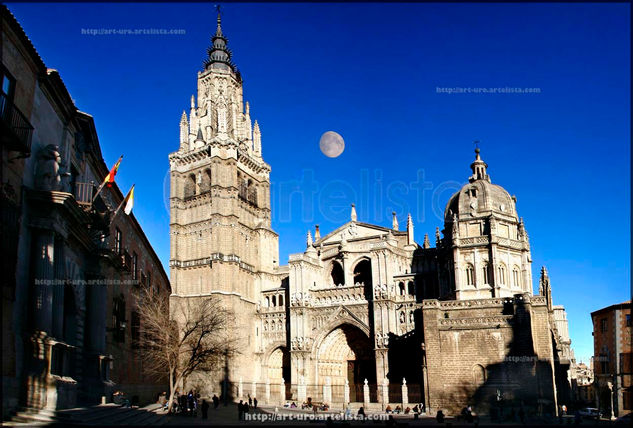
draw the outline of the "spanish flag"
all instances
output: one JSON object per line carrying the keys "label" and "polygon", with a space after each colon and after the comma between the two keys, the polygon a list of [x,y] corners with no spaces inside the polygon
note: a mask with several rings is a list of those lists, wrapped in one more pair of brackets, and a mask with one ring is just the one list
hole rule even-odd
{"label": "spanish flag", "polygon": [[107,176],[105,177],[104,181],[101,186],[102,187],[107,184],[109,187],[114,182],[114,178],[119,168],[123,155],[121,155],[117,162],[115,164],[109,172]]}

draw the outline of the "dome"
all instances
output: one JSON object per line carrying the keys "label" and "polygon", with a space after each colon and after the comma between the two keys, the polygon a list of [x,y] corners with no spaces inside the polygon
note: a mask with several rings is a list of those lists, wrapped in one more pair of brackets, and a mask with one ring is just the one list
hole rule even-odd
{"label": "dome", "polygon": [[476,149],[476,158],[471,167],[473,174],[469,179],[469,183],[465,185],[451,197],[445,209],[444,217],[445,223],[453,223],[453,215],[457,215],[460,220],[465,220],[469,218],[482,217],[487,217],[493,213],[498,217],[505,217],[518,221],[518,216],[516,210],[516,200],[503,187],[490,183],[490,178],[486,172],[487,164],[480,158],[479,149]]}

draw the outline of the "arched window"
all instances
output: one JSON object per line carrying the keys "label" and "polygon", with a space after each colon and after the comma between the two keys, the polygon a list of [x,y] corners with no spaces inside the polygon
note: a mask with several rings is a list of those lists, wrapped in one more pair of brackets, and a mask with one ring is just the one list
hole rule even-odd
{"label": "arched window", "polygon": [[279,306],[283,307],[284,305],[284,300],[283,295],[279,295],[279,299],[278,300]]}
{"label": "arched window", "polygon": [[270,307],[270,300],[268,296],[266,296],[264,303],[264,307]]}
{"label": "arched window", "polygon": [[483,284],[488,285],[489,283],[489,271],[490,267],[488,263],[484,263],[483,267],[482,268],[482,274]]}
{"label": "arched window", "polygon": [[405,293],[405,286],[404,282],[399,282],[398,285],[398,289],[399,295],[403,296]]}
{"label": "arched window", "polygon": [[201,193],[207,192],[210,191],[211,185],[211,171],[208,167],[204,172],[202,179],[202,182],[200,187],[201,189]]}
{"label": "arched window", "polygon": [[332,283],[336,286],[340,286],[345,285],[345,281],[344,272],[342,267],[340,263],[339,263],[335,261],[332,264],[331,275]]}
{"label": "arched window", "polygon": [[498,280],[499,284],[505,285],[506,283],[506,268],[504,264],[502,262],[498,267]]}
{"label": "arched window", "polygon": [[190,174],[187,178],[185,182],[184,195],[186,199],[195,195],[196,187],[196,179],[194,174]]}
{"label": "arched window", "polygon": [[513,271],[513,286],[515,287],[519,287],[520,285],[520,272],[518,267],[516,266],[514,266]]}
{"label": "arched window", "polygon": [[277,306],[277,299],[275,295],[273,295],[272,298],[272,306],[275,307]]}
{"label": "arched window", "polygon": [[413,281],[409,281],[407,285],[408,289],[408,294],[412,296],[416,295],[415,294],[415,286]]}
{"label": "arched window", "polygon": [[465,269],[466,275],[466,284],[472,286],[475,284],[474,281],[474,270],[473,265],[469,264],[467,264]]}
{"label": "arched window", "polygon": [[357,263],[353,270],[353,280],[354,284],[364,284],[364,294],[366,299],[369,300],[373,299],[373,293],[372,272],[371,261],[368,259],[364,259]]}

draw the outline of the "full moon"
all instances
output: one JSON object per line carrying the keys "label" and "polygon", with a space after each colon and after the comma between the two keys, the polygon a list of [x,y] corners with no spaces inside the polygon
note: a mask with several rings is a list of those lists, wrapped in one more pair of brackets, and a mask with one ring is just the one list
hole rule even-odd
{"label": "full moon", "polygon": [[321,136],[320,141],[320,149],[324,155],[331,158],[335,158],[341,155],[345,148],[345,144],[343,138],[337,133],[333,131],[327,131]]}

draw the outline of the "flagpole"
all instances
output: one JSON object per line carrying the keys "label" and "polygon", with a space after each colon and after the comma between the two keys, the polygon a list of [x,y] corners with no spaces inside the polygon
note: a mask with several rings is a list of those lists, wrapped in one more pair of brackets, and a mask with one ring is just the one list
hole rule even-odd
{"label": "flagpole", "polygon": [[132,193],[135,186],[135,184],[133,184],[125,197],[118,206],[117,208],[112,216],[111,221],[112,223],[112,221],[118,213],[123,205],[129,200],[130,196]]}

